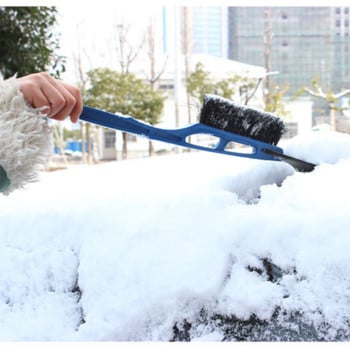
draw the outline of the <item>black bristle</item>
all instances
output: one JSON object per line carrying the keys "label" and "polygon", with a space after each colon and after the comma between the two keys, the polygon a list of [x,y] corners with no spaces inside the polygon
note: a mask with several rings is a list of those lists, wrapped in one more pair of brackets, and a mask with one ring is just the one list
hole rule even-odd
{"label": "black bristle", "polygon": [[200,123],[229,132],[252,138],[258,140],[274,145],[278,143],[285,129],[283,121],[275,115],[249,107],[236,104],[232,101],[215,95],[205,95],[200,114]]}

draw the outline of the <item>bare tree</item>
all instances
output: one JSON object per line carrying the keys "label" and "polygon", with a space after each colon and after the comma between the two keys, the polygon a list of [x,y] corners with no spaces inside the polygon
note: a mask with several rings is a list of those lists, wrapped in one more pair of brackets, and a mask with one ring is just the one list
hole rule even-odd
{"label": "bare tree", "polygon": [[[185,81],[187,81],[190,75],[190,59],[192,52],[193,47],[192,38],[192,34],[191,27],[192,29],[191,16],[191,9],[188,7],[182,7],[182,17],[183,23],[182,28],[183,50],[184,57],[185,61]],[[188,119],[188,123],[190,124],[192,123],[191,112],[191,98],[188,89],[186,91],[187,107]]]}
{"label": "bare tree", "polygon": [[[150,83],[152,90],[156,90],[156,85],[158,81],[161,77],[165,70],[168,58],[166,56],[161,68],[157,73],[156,68],[156,48],[155,41],[156,43],[155,32],[155,22],[154,18],[150,18],[149,23],[147,27],[145,38],[145,51],[147,56],[149,60],[149,74],[147,79]],[[149,156],[154,156],[154,149],[152,141],[150,139],[149,144]]]}
{"label": "bare tree", "polygon": [[[265,17],[264,26],[264,52],[265,66],[266,72],[270,72],[271,67],[270,64],[270,57],[272,46],[272,39],[271,16],[271,8],[265,8],[264,13],[264,19]],[[267,75],[265,79],[265,91],[264,95],[265,99],[265,106],[269,106],[271,102],[270,95],[271,86],[270,81],[270,77]]]}
{"label": "bare tree", "polygon": [[125,23],[126,22],[122,21],[115,26],[116,32],[116,37],[117,43],[116,47],[118,62],[121,68],[121,73],[126,74],[129,72],[130,66],[135,60],[138,56],[144,44],[145,39],[146,38],[142,37],[139,43],[135,45],[131,44],[129,40],[130,32],[130,25]]}
{"label": "bare tree", "polygon": [[[144,44],[145,39],[143,36],[140,41],[137,45],[133,45],[129,40],[130,32],[130,25],[125,23],[123,19],[115,26],[116,32],[116,49],[118,62],[120,66],[122,74],[128,74],[130,69],[131,64],[135,61],[139,54]],[[127,145],[127,133],[123,132],[122,135],[123,140],[122,153],[122,159],[126,159],[128,154]]]}
{"label": "bare tree", "polygon": [[313,90],[307,87],[304,87],[304,91],[308,93],[310,95],[319,98],[323,100],[327,103],[330,110],[330,122],[332,130],[335,131],[337,130],[336,113],[337,108],[336,107],[336,101],[347,95],[350,95],[350,89],[347,89],[338,93],[328,92],[326,93],[319,84],[317,80],[314,79],[312,83],[313,87]]}
{"label": "bare tree", "polygon": [[168,56],[166,56],[160,69],[157,73],[156,70],[156,58],[155,31],[155,22],[153,18],[150,18],[149,25],[148,25],[145,38],[147,39],[145,40],[146,46],[146,52],[149,59],[150,65],[150,75],[148,79],[153,89],[155,89],[157,81],[160,79],[164,72],[167,64],[168,58]]}
{"label": "bare tree", "polygon": [[[93,138],[90,136],[95,128],[92,128],[91,124],[89,123],[80,122],[80,130],[82,146],[82,159],[83,163],[93,164],[93,151],[92,153],[93,145]],[[78,41],[77,56],[74,57],[75,63],[76,73],[78,81],[79,86],[83,96],[84,96],[88,79],[84,72],[82,60],[82,51],[84,54],[84,50],[81,49],[80,44],[81,40],[80,35],[80,28],[78,23],[77,28]],[[86,140],[88,148],[86,151]]]}

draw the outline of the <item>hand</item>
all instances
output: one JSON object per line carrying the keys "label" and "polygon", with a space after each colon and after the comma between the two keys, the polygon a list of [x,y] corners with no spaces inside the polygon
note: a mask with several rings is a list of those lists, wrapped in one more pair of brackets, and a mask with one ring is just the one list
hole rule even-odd
{"label": "hand", "polygon": [[29,103],[35,108],[47,107],[48,109],[44,109],[43,112],[53,119],[63,121],[68,115],[73,123],[77,122],[82,111],[83,105],[80,90],[76,87],[54,78],[47,73],[35,73],[17,79],[20,89],[28,103]]}

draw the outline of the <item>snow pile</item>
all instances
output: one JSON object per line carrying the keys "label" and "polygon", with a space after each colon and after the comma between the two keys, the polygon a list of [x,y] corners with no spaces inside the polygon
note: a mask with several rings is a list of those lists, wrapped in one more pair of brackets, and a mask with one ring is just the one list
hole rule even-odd
{"label": "snow pile", "polygon": [[142,341],[149,340],[349,340],[350,302],[350,211],[349,206],[350,136],[328,132],[315,132],[306,138],[295,138],[283,146],[288,154],[321,164],[311,173],[296,173],[288,164],[214,155],[202,152],[105,164],[92,167],[80,166],[66,170],[43,174],[41,181],[0,200],[0,340],[83,340]]}

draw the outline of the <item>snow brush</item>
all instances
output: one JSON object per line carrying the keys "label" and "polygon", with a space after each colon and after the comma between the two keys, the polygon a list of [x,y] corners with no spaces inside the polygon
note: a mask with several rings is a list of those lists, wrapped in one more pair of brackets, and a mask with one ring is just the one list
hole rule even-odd
{"label": "snow brush", "polygon": [[[80,119],[87,122],[114,129],[146,137],[150,139],[164,142],[183,147],[229,155],[264,160],[285,161],[300,172],[309,172],[316,168],[314,164],[284,154],[282,148],[276,146],[285,129],[283,122],[277,117],[272,114],[254,109],[250,107],[237,105],[230,100],[214,95],[205,95],[199,116],[200,122],[183,128],[173,129],[162,129],[139,121],[129,116],[114,114],[90,107],[84,106]],[[191,136],[202,135],[214,137],[217,142],[212,145],[201,144],[193,142]],[[237,148],[236,145],[242,146]]]}

